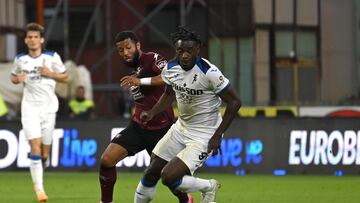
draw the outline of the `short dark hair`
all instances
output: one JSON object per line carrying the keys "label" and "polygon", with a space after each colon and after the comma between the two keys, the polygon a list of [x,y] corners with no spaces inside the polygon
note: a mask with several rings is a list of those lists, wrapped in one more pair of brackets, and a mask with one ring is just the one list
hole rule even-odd
{"label": "short dark hair", "polygon": [[37,23],[33,22],[28,24],[27,23],[26,29],[26,33],[30,31],[35,31],[39,32],[41,37],[44,37],[44,34],[45,30],[43,26]]}
{"label": "short dark hair", "polygon": [[124,40],[129,38],[131,40],[136,43],[138,42],[138,39],[136,35],[133,31],[121,31],[123,32],[119,32],[115,37],[115,43],[117,43]]}
{"label": "short dark hair", "polygon": [[172,40],[174,44],[179,40],[189,41],[193,41],[200,45],[202,43],[200,39],[200,36],[193,31],[184,27],[178,27],[176,32],[170,34]]}

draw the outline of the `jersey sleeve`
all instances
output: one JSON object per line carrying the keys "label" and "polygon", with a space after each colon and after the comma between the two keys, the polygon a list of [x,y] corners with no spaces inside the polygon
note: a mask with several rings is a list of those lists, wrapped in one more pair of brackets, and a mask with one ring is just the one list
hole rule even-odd
{"label": "jersey sleeve", "polygon": [[12,74],[16,75],[21,73],[21,69],[20,60],[17,58],[15,58],[13,64],[12,71],[11,69],[11,74]]}
{"label": "jersey sleeve", "polygon": [[169,79],[169,74],[170,74],[168,70],[168,65],[165,65],[165,68],[162,69],[161,76],[162,79],[166,84],[171,85],[171,83]]}
{"label": "jersey sleeve", "polygon": [[55,52],[53,58],[52,67],[55,72],[62,73],[66,71],[66,68],[63,63],[60,56],[59,57],[58,53]]}
{"label": "jersey sleeve", "polygon": [[229,80],[227,79],[217,67],[213,66],[207,71],[206,77],[208,78],[210,85],[215,93],[217,94],[226,89],[230,84]]}
{"label": "jersey sleeve", "polygon": [[166,66],[167,62],[162,56],[156,53],[154,55],[154,62],[151,68],[153,72],[158,73],[156,74],[161,74],[162,71],[165,66]]}

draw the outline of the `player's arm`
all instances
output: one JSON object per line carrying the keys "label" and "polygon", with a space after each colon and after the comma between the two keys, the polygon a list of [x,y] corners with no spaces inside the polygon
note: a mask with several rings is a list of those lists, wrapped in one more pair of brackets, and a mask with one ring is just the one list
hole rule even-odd
{"label": "player's arm", "polygon": [[219,94],[220,98],[226,103],[226,107],[222,122],[221,123],[210,140],[209,139],[208,149],[208,153],[213,152],[213,155],[216,155],[218,150],[220,147],[222,135],[229,126],[231,123],[233,119],[237,114],[238,111],[241,106],[241,103],[239,98],[233,86],[230,84],[226,89]]}
{"label": "player's arm", "polygon": [[158,76],[142,78],[138,78],[134,76],[124,76],[124,77],[120,79],[120,84],[123,88],[128,89],[132,86],[138,86],[142,85],[146,86],[161,86],[165,85],[165,82],[162,80],[161,75],[156,75]]}
{"label": "player's arm", "polygon": [[47,69],[47,70],[44,68],[41,69],[41,74],[42,76],[54,79],[55,81],[64,83],[68,82],[68,78],[69,78],[66,72],[60,73],[55,72],[51,72],[51,71]]}
{"label": "player's arm", "polygon": [[11,72],[10,79],[13,84],[17,84],[25,82],[26,76],[24,72],[23,73],[20,67],[20,63],[18,59],[16,57],[14,60],[14,64],[13,68]]}
{"label": "player's arm", "polygon": [[169,85],[167,85],[165,91],[158,102],[153,106],[151,110],[142,112],[140,117],[142,122],[145,123],[146,123],[152,119],[153,117],[161,112],[165,111],[168,107],[172,105],[172,104],[175,99],[175,93],[171,86]]}
{"label": "player's arm", "polygon": [[69,79],[67,72],[66,74],[66,71],[61,73],[50,71],[50,69],[44,64],[46,63],[44,63],[40,70],[40,72],[41,76],[42,76],[54,79],[55,81],[64,83],[68,82],[68,78]]}

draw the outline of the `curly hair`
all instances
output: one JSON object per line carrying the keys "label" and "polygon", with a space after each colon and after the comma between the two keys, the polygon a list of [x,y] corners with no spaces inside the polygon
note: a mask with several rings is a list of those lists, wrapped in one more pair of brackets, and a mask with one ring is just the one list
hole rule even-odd
{"label": "curly hair", "polygon": [[188,41],[193,41],[200,45],[201,45],[201,43],[200,36],[193,31],[184,27],[178,27],[177,31],[171,34],[170,35],[172,40],[174,44],[179,40]]}
{"label": "curly hair", "polygon": [[118,33],[115,37],[115,43],[117,43],[124,40],[129,38],[129,39],[135,43],[137,43],[139,41],[135,33],[132,31],[126,30],[128,31],[123,31]]}

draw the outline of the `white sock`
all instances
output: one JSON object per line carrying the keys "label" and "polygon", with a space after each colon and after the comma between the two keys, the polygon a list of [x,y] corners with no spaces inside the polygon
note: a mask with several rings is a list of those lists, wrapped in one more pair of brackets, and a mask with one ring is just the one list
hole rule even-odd
{"label": "white sock", "polygon": [[182,183],[176,188],[182,191],[188,193],[201,191],[199,192],[206,192],[211,186],[210,181],[206,179],[203,179],[192,176],[186,175],[182,177]]}
{"label": "white sock", "polygon": [[156,191],[156,185],[152,187],[147,187],[143,185],[141,181],[138,184],[134,197],[134,203],[147,203],[151,201],[155,195]]}
{"label": "white sock", "polygon": [[35,191],[37,194],[43,192],[44,192],[43,181],[43,170],[41,158],[37,156],[32,156],[30,159],[30,171],[32,179],[34,186]]}

